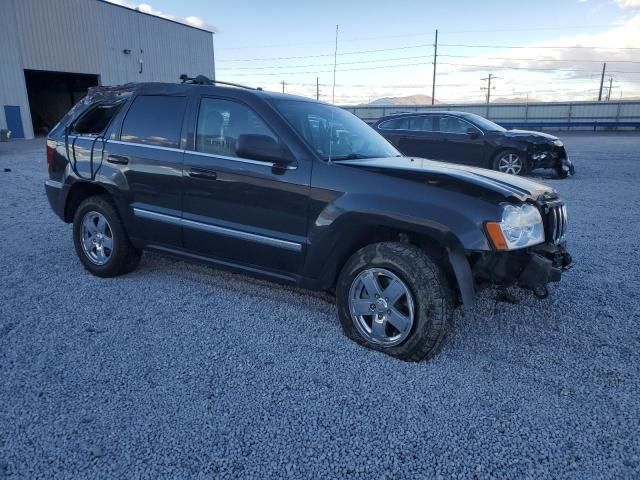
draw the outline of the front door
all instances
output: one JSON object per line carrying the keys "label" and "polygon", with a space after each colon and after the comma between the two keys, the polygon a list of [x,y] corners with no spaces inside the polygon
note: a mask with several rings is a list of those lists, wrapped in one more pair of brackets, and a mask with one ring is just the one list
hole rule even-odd
{"label": "front door", "polygon": [[[484,158],[484,139],[481,131],[468,122],[458,117],[447,115],[442,115],[439,120],[439,135],[441,135],[441,140],[439,143],[438,160],[477,166],[483,166]],[[470,134],[470,129],[475,131],[474,135]]]}
{"label": "front door", "polygon": [[299,273],[302,265],[307,228],[308,196],[311,166],[308,161],[297,161],[284,168],[269,161],[237,157],[236,144],[240,134],[268,135],[281,144],[281,139],[251,107],[239,101],[213,97],[203,97],[200,101],[197,117],[195,147],[185,152],[183,210],[184,245],[189,251],[238,265],[288,277]]}

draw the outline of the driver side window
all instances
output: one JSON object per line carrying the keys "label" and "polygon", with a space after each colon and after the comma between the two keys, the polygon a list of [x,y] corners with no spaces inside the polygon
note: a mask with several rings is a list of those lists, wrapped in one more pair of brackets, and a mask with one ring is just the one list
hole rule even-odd
{"label": "driver side window", "polygon": [[271,137],[278,143],[277,138],[263,120],[247,106],[238,102],[228,100],[209,98],[202,98],[198,116],[196,135],[196,151],[216,155],[231,157],[237,157],[236,150],[238,136],[247,134],[262,135]]}

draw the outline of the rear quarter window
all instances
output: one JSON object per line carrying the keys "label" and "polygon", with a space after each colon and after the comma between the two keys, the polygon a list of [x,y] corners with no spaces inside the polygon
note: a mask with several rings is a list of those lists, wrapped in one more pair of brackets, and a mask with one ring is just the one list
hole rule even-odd
{"label": "rear quarter window", "polygon": [[135,98],[123,122],[121,133],[121,141],[174,148],[179,148],[183,119],[186,106],[186,97],[155,95],[142,95]]}
{"label": "rear quarter window", "polygon": [[119,104],[101,105],[95,106],[82,115],[73,125],[73,133],[80,135],[99,135],[103,133],[119,110],[122,106],[124,102],[117,103]]}
{"label": "rear quarter window", "polygon": [[387,120],[383,122],[378,125],[378,129],[385,131],[390,130],[405,130],[409,129],[409,118],[405,117],[403,118],[398,118]]}

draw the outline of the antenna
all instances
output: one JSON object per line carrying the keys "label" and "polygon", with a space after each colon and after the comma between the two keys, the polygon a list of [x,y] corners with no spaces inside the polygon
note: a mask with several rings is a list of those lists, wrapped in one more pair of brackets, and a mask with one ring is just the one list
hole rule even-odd
{"label": "antenna", "polygon": [[436,74],[437,58],[438,36],[438,31],[436,28],[435,33],[434,53],[433,68],[433,74],[432,89],[431,104],[434,105],[435,101]]}
{"label": "antenna", "polygon": [[338,43],[338,39],[339,25],[336,25],[335,47],[334,54],[334,59],[333,80],[332,99],[332,103],[335,104],[335,93],[336,77],[337,59]]}

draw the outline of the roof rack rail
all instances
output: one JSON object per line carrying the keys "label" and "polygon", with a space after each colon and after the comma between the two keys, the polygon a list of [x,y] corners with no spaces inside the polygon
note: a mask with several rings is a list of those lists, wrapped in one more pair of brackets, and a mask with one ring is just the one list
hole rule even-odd
{"label": "roof rack rail", "polygon": [[183,84],[209,85],[213,85],[217,84],[230,86],[247,89],[256,90],[262,90],[262,87],[255,88],[235,83],[228,82],[216,80],[212,80],[207,77],[203,75],[198,75],[195,77],[190,77],[186,74],[182,74],[179,78]]}

